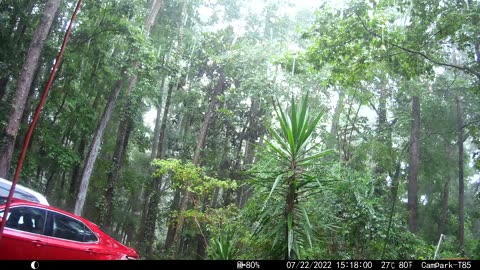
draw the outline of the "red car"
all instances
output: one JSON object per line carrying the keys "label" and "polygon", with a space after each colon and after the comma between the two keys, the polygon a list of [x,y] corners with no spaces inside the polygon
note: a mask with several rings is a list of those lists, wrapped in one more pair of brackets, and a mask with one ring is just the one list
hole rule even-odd
{"label": "red car", "polygon": [[[101,230],[97,225],[83,218],[57,208],[38,203],[14,198],[9,209],[8,217],[0,243],[0,260],[117,260],[138,259],[139,255],[134,249],[121,244]],[[0,221],[3,219],[6,202],[6,197],[0,197]]]}

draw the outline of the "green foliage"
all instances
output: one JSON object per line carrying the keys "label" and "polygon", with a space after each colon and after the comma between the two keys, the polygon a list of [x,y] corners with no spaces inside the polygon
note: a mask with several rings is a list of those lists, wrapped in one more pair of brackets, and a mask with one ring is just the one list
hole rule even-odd
{"label": "green foliage", "polygon": [[233,238],[234,238],[232,229],[227,227],[223,233],[216,238],[211,240],[208,253],[209,253],[209,258],[216,260],[232,260],[236,258],[237,251],[234,245]]}
{"label": "green foliage", "polygon": [[[318,165],[320,158],[330,153],[330,151],[318,152],[319,143],[313,142],[311,136],[323,114],[310,115],[308,104],[308,94],[306,94],[298,104],[292,99],[289,112],[287,113],[280,109],[274,108],[281,128],[277,130],[271,128],[269,129],[273,139],[266,141],[270,154],[273,159],[271,166],[272,172],[264,174],[260,181],[268,181],[271,187],[264,203],[256,233],[264,233],[273,239],[272,248],[278,252],[272,256],[285,256],[285,258],[302,258],[304,254],[300,251],[308,247],[313,248],[312,240],[314,236],[313,229],[307,209],[300,201],[306,200],[314,190],[321,187],[320,180],[311,173],[312,166]],[[278,201],[286,200],[285,204]]]}
{"label": "green foliage", "polygon": [[204,168],[196,166],[190,161],[186,162],[176,159],[154,159],[151,164],[157,168],[153,174],[154,177],[161,177],[166,174],[170,174],[172,178],[172,186],[178,188],[186,188],[191,192],[200,195],[204,195],[209,194],[217,188],[230,189],[234,189],[238,186],[236,182],[229,180],[220,180],[206,175]]}

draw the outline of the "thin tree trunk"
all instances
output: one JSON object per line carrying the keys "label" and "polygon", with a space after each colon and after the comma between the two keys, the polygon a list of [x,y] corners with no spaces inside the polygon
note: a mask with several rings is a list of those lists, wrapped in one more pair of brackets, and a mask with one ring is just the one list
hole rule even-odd
{"label": "thin tree trunk", "polygon": [[[149,197],[148,206],[145,219],[144,232],[144,238],[142,239],[146,246],[146,254],[147,258],[151,258],[153,251],[153,245],[155,233],[156,222],[158,214],[158,206],[160,199],[159,187],[161,186],[162,177],[154,177],[152,180],[151,193]],[[165,140],[167,124],[167,120],[170,107],[171,103],[171,99],[174,86],[175,86],[173,82],[170,82],[163,113],[162,122],[160,129],[159,136],[159,140],[157,152],[157,158],[163,158],[166,149],[165,145]]]}
{"label": "thin tree trunk", "polygon": [[393,176],[392,172],[393,168],[392,139],[392,124],[389,123],[387,119],[387,102],[389,94],[387,87],[384,82],[381,86],[377,112],[378,117],[377,126],[376,139],[379,144],[379,148],[377,148],[374,159],[375,163],[374,173],[375,177],[374,188],[374,194],[378,197],[382,196],[386,193],[385,184],[385,180],[388,175],[391,179]]}
{"label": "thin tree trunk", "polygon": [[98,155],[99,150],[105,129],[109,121],[117,100],[119,94],[124,82],[123,80],[117,80],[113,88],[104,111],[101,118],[95,133],[94,138],[83,167],[79,190],[76,201],[74,210],[74,214],[78,215],[82,215],[83,208],[86,198],[88,187],[90,180],[91,175],[93,171],[94,164]]}
{"label": "thin tree trunk", "polygon": [[[198,166],[200,158],[200,155],[205,146],[207,135],[208,128],[216,106],[217,100],[218,95],[224,90],[225,86],[225,76],[223,70],[219,68],[219,77],[218,82],[211,97],[210,103],[207,111],[204,118],[204,122],[202,127],[200,131],[199,139],[198,139],[193,160],[193,165]],[[191,193],[188,189],[185,189],[185,193],[180,205],[178,222],[176,231],[173,242],[175,244],[179,242],[181,232],[183,228],[185,220],[184,212],[187,208],[190,199]],[[175,259],[177,253],[177,249],[174,249],[173,255],[173,259]]]}
{"label": "thin tree trunk", "polygon": [[448,209],[449,191],[450,177],[448,177],[447,180],[444,185],[441,203],[442,201],[441,213],[439,223],[439,234],[445,234],[446,224],[447,226],[448,214]]}
{"label": "thin tree trunk", "polygon": [[[199,260],[205,259],[206,255],[206,249],[208,245],[208,239],[210,235],[204,224],[200,223],[196,225],[199,226],[199,230],[201,230],[201,233],[197,233],[196,237],[195,239],[197,243],[196,248],[196,259]],[[209,196],[207,195],[208,196],[204,196],[202,200],[201,199],[202,203],[201,213],[205,213],[206,210],[208,206],[211,202],[209,200]],[[190,242],[194,243],[194,240]]]}
{"label": "thin tree trunk", "polygon": [[[107,102],[107,106],[103,114],[90,151],[84,167],[81,184],[75,209],[75,213],[79,215],[81,214],[86,196],[88,185],[95,161],[98,154],[99,147],[102,139],[104,130],[114,109],[118,95],[125,79],[117,81],[112,91],[112,94]],[[151,28],[159,12],[163,0],[154,0],[152,4],[149,15],[145,23],[144,33],[148,37]],[[118,139],[120,145],[128,144],[129,139],[124,136],[129,136],[130,132],[126,132],[129,120],[125,119],[126,123],[123,124],[125,128],[125,132],[117,136],[124,137]],[[137,80],[137,76],[133,75],[129,81],[128,91],[132,91],[136,84]],[[122,160],[118,160],[114,162],[118,163],[113,166],[116,171],[111,175],[116,178],[119,176],[115,176],[120,168]],[[109,185],[114,184],[117,180],[112,178],[109,182]],[[121,149],[118,154],[123,156],[125,149]],[[108,200],[113,200],[113,191],[107,195],[112,197]],[[107,209],[108,213],[113,209]],[[135,68],[138,64],[133,64]],[[122,69],[122,74],[126,73]],[[129,96],[130,92],[126,94]]]}
{"label": "thin tree trunk", "polygon": [[[165,252],[169,250],[173,243],[173,239],[176,231],[176,226],[177,222],[176,221],[176,217],[169,217],[168,220],[168,226],[166,238],[164,248]],[[179,209],[179,207],[181,192],[178,188],[175,192],[170,209],[169,213],[173,213]]]}
{"label": "thin tree trunk", "polygon": [[332,119],[332,122],[327,143],[327,148],[329,149],[333,149],[337,143],[337,136],[340,116],[343,110],[344,104],[345,90],[341,88],[338,91],[338,95],[339,95],[334,111]]}
{"label": "thin tree trunk", "polygon": [[161,114],[162,110],[161,109],[163,96],[166,77],[164,76],[161,81],[160,94],[158,104],[156,108],[157,112],[155,121],[154,134],[152,141],[152,145],[151,158],[156,158],[159,141],[160,134],[161,120],[162,115]]}
{"label": "thin tree trunk", "polygon": [[[153,237],[151,239],[147,239],[150,235],[153,236],[155,230],[156,221],[158,213],[158,205],[160,198],[159,188],[161,183],[161,178],[157,177],[152,180],[153,192],[149,203],[148,214],[146,220],[145,241],[147,244],[147,256],[151,256],[153,252]],[[160,129],[156,157],[161,159],[165,155],[166,147],[166,130],[167,118],[170,106],[173,89],[173,82],[170,82],[165,104],[164,112]],[[179,17],[179,25],[178,29],[177,42],[175,46],[175,52],[180,55],[183,41],[183,18],[186,12],[187,1],[183,1],[182,11]],[[184,87],[182,82],[177,82],[177,88]]]}
{"label": "thin tree trunk", "polygon": [[25,48],[19,48],[22,44],[22,40],[25,35],[25,34],[27,27],[31,22],[33,16],[32,15],[33,10],[35,6],[35,1],[29,1],[29,2],[26,6],[24,12],[24,16],[21,16],[18,21],[18,25],[16,27],[16,31],[11,33],[14,41],[15,39],[14,45],[14,49],[21,51]]}
{"label": "thin tree trunk", "polygon": [[410,147],[410,160],[409,164],[408,187],[408,201],[407,205],[408,213],[408,220],[409,230],[414,233],[417,232],[418,220],[418,200],[417,196],[418,190],[418,183],[419,159],[419,141],[420,119],[420,102],[418,96],[412,96],[412,122],[411,126]]}
{"label": "thin tree trunk", "polygon": [[56,170],[52,170],[47,178],[47,181],[45,189],[45,193],[47,197],[51,197],[49,196],[54,195],[52,193],[54,186],[55,183],[54,178],[55,180],[54,176],[55,176],[57,172]]}
{"label": "thin tree trunk", "polygon": [[463,169],[464,164],[464,160],[463,156],[464,154],[463,143],[464,139],[463,130],[463,119],[462,115],[463,113],[461,99],[458,95],[456,98],[457,116],[457,136],[458,158],[458,175],[459,187],[458,218],[459,222],[458,235],[458,240],[460,248],[463,250],[464,246],[464,167]]}
{"label": "thin tree trunk", "polygon": [[150,12],[147,18],[144,29],[145,29],[146,36],[148,37],[152,27],[156,19],[160,9],[163,3],[163,0],[153,0],[152,3],[151,7]]}
{"label": "thin tree trunk", "polygon": [[[24,112],[21,118],[20,125],[20,127],[24,126],[28,126],[30,118],[31,113],[32,115],[32,111],[30,108],[32,105],[32,99],[34,99],[35,94],[36,90],[35,88],[35,84],[37,84],[41,71],[44,67],[39,67],[34,73],[34,74],[31,86],[26,99],[25,104]],[[20,137],[16,139],[14,150],[21,150],[21,149],[23,145],[24,138]],[[32,144],[34,142],[31,139],[30,144]],[[29,146],[28,148],[30,148],[30,145]]]}
{"label": "thin tree trunk", "polygon": [[[258,100],[254,99],[252,102],[250,109],[248,134],[250,134],[246,142],[245,150],[244,165],[245,169],[254,162],[255,154],[256,147],[255,142],[257,138],[263,136],[261,127],[258,122],[261,110],[261,105]],[[248,183],[244,183],[239,189],[237,200],[237,207],[242,208],[248,198],[248,191],[251,187]]]}
{"label": "thin tree trunk", "polygon": [[[119,172],[123,164],[126,150],[128,145],[131,132],[134,126],[134,122],[132,118],[134,114],[134,109],[131,105],[131,94],[137,83],[138,78],[135,74],[130,77],[126,95],[126,101],[125,106],[123,109],[123,116],[120,121],[118,129],[115,150],[110,169],[107,176],[107,189],[105,193],[105,213],[101,223],[108,233],[112,229],[113,211],[114,190],[117,182],[118,182]],[[145,22],[144,31],[146,37],[148,37],[152,26],[159,13],[160,8],[162,4],[163,0],[154,0],[151,5],[150,12]]]}
{"label": "thin tree trunk", "polygon": [[[381,145],[386,145],[388,140],[387,131],[387,93],[386,87],[387,86],[383,85],[381,90],[378,107],[377,138]],[[382,156],[386,156],[384,154],[382,155],[378,155],[379,159],[376,163],[375,173],[381,177],[386,170],[385,165]]]}
{"label": "thin tree trunk", "polygon": [[[80,165],[79,163],[74,165],[71,176],[70,185],[69,184],[67,203],[67,208],[71,211],[73,211],[75,205],[75,201],[76,195],[78,192],[78,187],[80,182],[81,170],[81,163]],[[85,156],[85,150],[87,146],[87,141],[86,137],[82,134],[78,145],[77,152],[80,159],[81,160],[83,160]]]}
{"label": "thin tree trunk", "polygon": [[28,92],[31,86],[35,72],[38,68],[41,54],[44,46],[56,12],[60,4],[60,0],[48,0],[43,11],[41,20],[37,26],[32,38],[20,75],[17,82],[14,98],[12,102],[12,107],[9,114],[7,126],[6,126],[1,135],[0,150],[0,177],[7,177],[13,153],[15,141],[20,127],[20,120],[22,117],[25,108]]}
{"label": "thin tree trunk", "polygon": [[107,174],[107,189],[105,192],[105,213],[100,224],[109,234],[112,230],[113,210],[114,190],[119,177],[119,172],[123,163],[125,155],[133,125],[131,99],[131,93],[137,81],[137,76],[134,75],[130,81],[126,95],[126,103],[118,129],[115,148],[110,169]]}
{"label": "thin tree trunk", "polygon": [[218,208],[218,199],[220,192],[220,188],[218,187],[216,188],[215,189],[214,193],[211,203],[211,208],[215,209]]}
{"label": "thin tree trunk", "polygon": [[[4,36],[15,42],[11,42],[12,46],[8,49],[16,52],[21,52],[16,55],[23,55],[25,51],[24,45],[26,45],[23,39],[27,28],[27,26],[31,25],[32,18],[38,17],[36,16],[32,16],[32,12],[36,4],[36,1],[29,1],[25,6],[19,5],[12,11],[12,14],[19,14],[20,16],[11,16],[11,21],[8,23],[13,27]],[[4,77],[0,79],[0,102],[7,94],[7,86],[8,82],[12,76],[12,73],[15,73],[16,69],[11,63],[6,63],[7,65],[6,69],[7,73]],[[18,9],[23,9],[20,15]]]}
{"label": "thin tree trunk", "polygon": [[148,213],[149,199],[149,193],[147,190],[146,186],[143,186],[141,193],[143,195],[144,199],[143,198],[142,213],[141,218],[139,231],[138,232],[137,239],[139,239],[139,242],[144,240],[145,239],[146,221]]}

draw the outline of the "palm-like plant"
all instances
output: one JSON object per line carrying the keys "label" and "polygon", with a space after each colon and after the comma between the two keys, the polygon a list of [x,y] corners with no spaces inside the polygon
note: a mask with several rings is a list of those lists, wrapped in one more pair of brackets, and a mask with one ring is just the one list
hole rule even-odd
{"label": "palm-like plant", "polygon": [[[314,142],[312,135],[321,117],[322,113],[313,116],[308,111],[308,92],[297,105],[292,97],[290,112],[284,112],[279,106],[274,104],[275,111],[280,125],[279,129],[269,129],[273,139],[265,141],[276,162],[275,173],[269,177],[273,182],[265,206],[273,194],[286,201],[282,208],[278,204],[263,213],[259,229],[268,229],[274,238],[273,245],[277,245],[278,239],[283,239],[285,244],[281,246],[286,259],[299,259],[299,246],[307,242],[312,246],[312,228],[308,212],[304,206],[299,203],[301,197],[306,197],[321,186],[318,178],[311,174],[311,170],[318,162],[320,158],[332,151],[318,151],[319,143]],[[271,226],[272,222],[279,221],[279,216],[275,217],[275,212],[282,215],[280,226]]]}
{"label": "palm-like plant", "polygon": [[226,227],[228,228],[216,238],[214,238],[209,248],[209,258],[216,260],[231,260],[235,259],[238,251],[234,246],[235,242],[233,241],[234,235],[230,228]]}

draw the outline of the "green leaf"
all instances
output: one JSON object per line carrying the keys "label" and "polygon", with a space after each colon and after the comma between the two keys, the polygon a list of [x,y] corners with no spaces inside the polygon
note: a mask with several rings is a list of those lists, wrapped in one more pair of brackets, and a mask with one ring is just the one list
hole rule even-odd
{"label": "green leaf", "polygon": [[281,180],[283,175],[281,174],[277,176],[272,187],[270,192],[265,202],[265,206],[266,204],[275,190],[278,184]]}
{"label": "green leaf", "polygon": [[265,141],[268,146],[273,150],[279,154],[283,159],[289,160],[289,158],[286,153],[283,152],[283,150],[273,145],[270,141],[267,140]]}
{"label": "green leaf", "polygon": [[333,149],[328,149],[330,150],[326,150],[320,153],[318,153],[314,155],[307,157],[303,159],[298,160],[299,164],[301,162],[303,163],[312,160],[318,159],[327,155],[331,154],[335,152]]}
{"label": "green leaf", "polygon": [[299,119],[297,118],[296,111],[296,104],[294,99],[292,95],[291,102],[290,120],[292,124],[291,126],[292,138],[296,143],[296,140],[298,137],[297,127],[299,123]]}
{"label": "green leaf", "polygon": [[288,241],[288,256],[290,259],[291,255],[291,251],[293,248],[294,241],[293,222],[293,218],[292,213],[288,213],[287,221]]}

